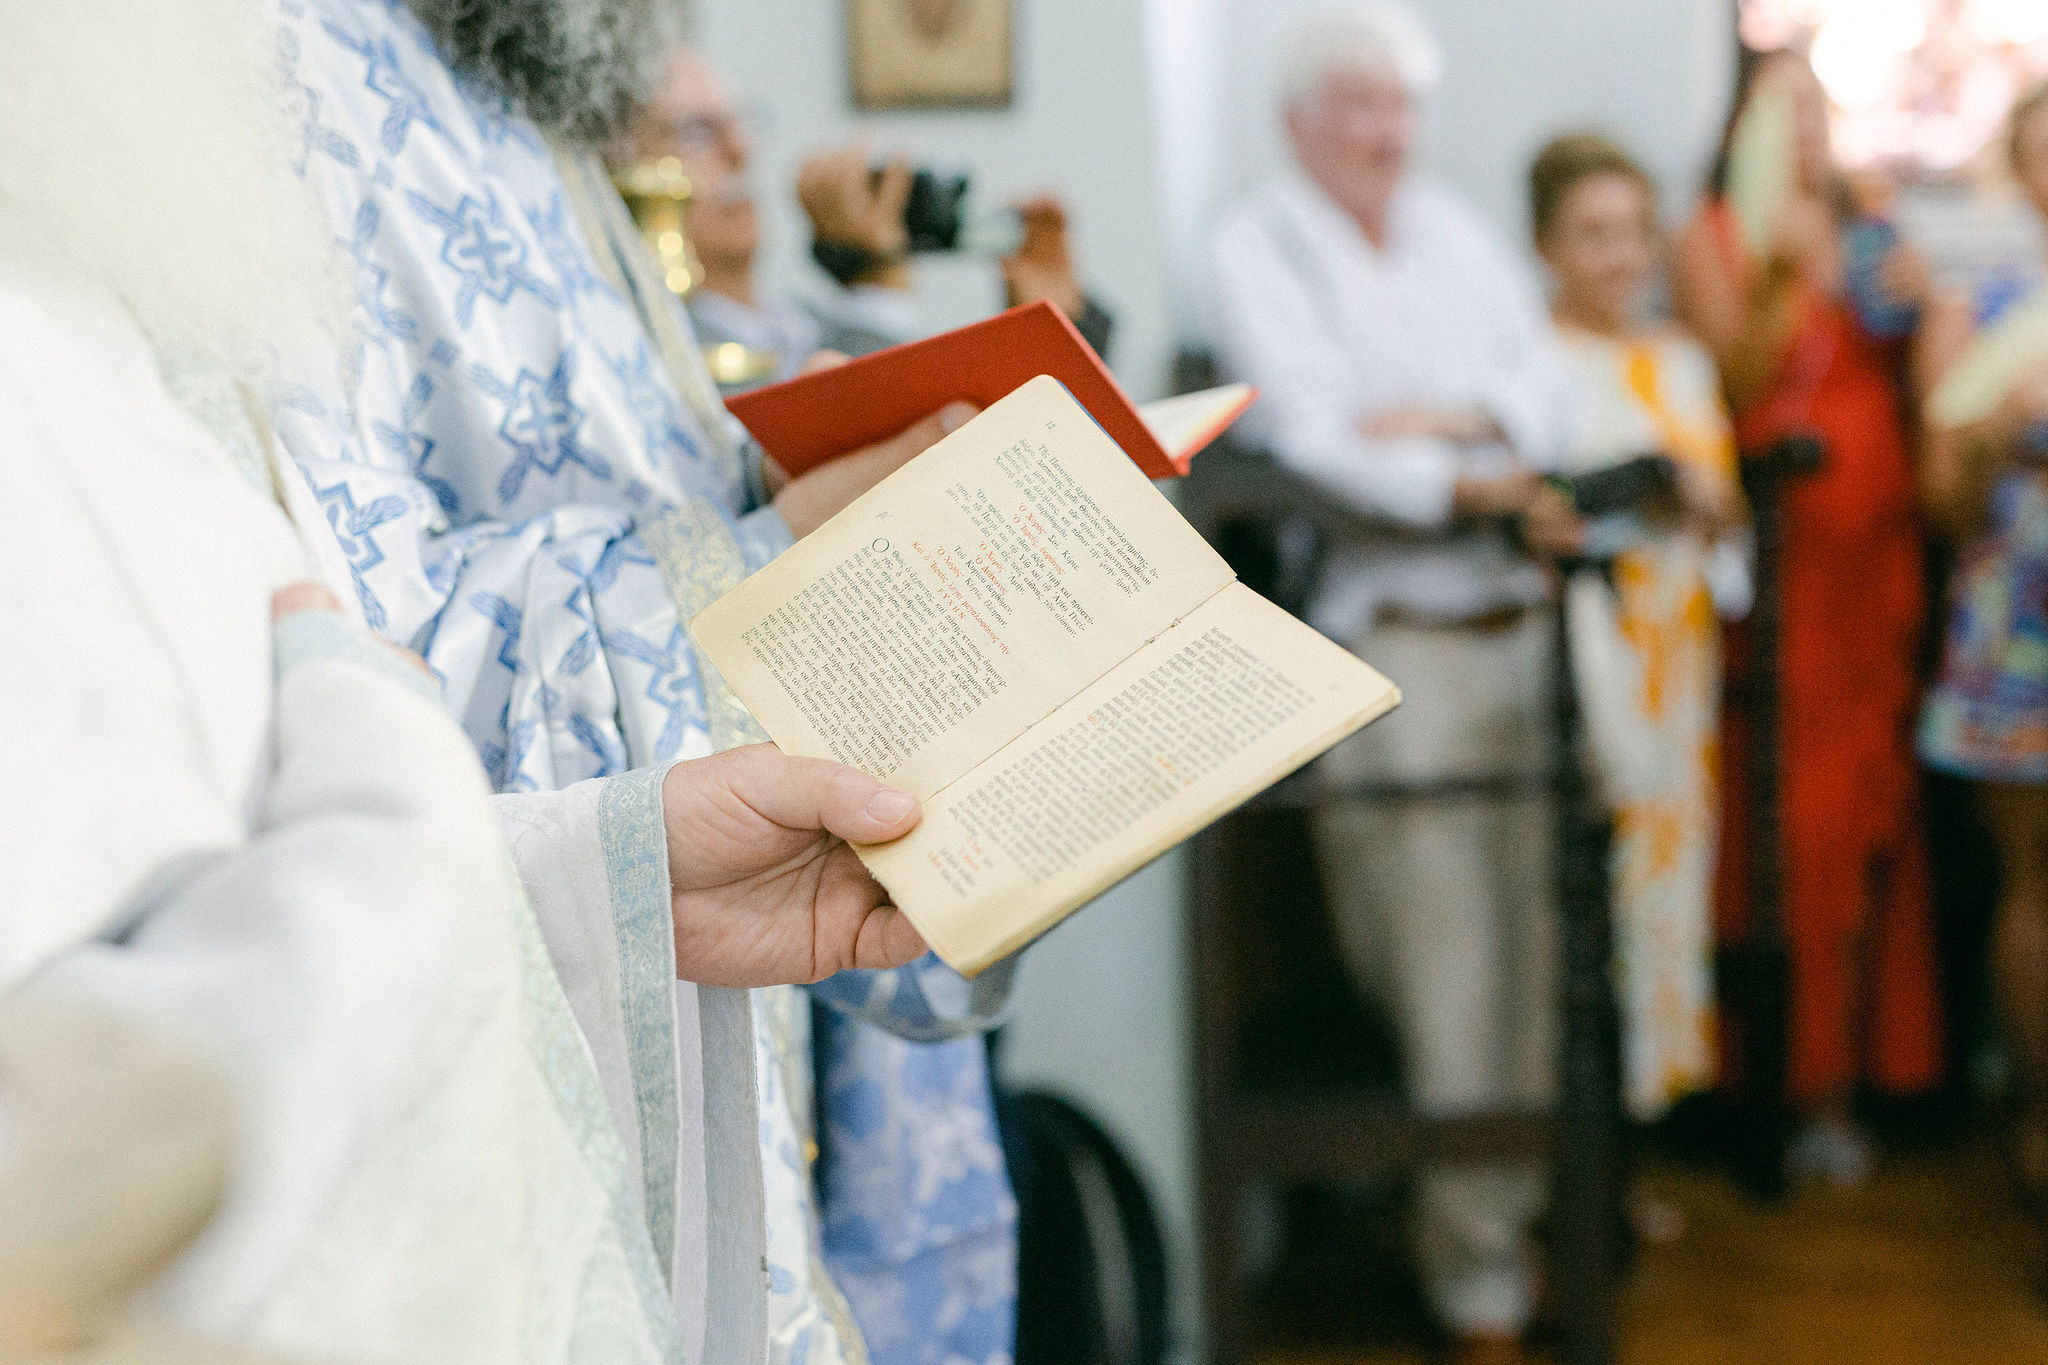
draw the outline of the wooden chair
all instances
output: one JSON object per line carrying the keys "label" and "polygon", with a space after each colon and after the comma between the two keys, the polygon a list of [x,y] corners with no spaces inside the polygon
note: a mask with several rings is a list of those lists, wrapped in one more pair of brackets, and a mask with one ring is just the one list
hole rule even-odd
{"label": "wooden chair", "polygon": [[[1262,1182],[1414,1171],[1425,1166],[1549,1157],[1555,1170],[1551,1275],[1567,1359],[1574,1365],[1601,1365],[1613,1359],[1613,1294],[1620,1259],[1621,1137],[1615,1011],[1608,971],[1605,820],[1590,804],[1576,759],[1577,728],[1568,677],[1559,677],[1561,770],[1553,781],[1559,799],[1564,1031],[1557,1110],[1423,1118],[1402,1102],[1396,1078],[1372,1064],[1374,1026],[1339,973],[1309,844],[1309,818],[1317,804],[1336,799],[1421,801],[1528,795],[1528,778],[1478,778],[1341,791],[1320,780],[1313,765],[1199,835],[1192,843],[1191,886],[1202,1243],[1211,1361],[1235,1365],[1247,1354],[1240,1208],[1247,1189]],[[1181,486],[1182,510],[1249,584],[1299,615],[1315,588],[1324,547],[1345,536],[1380,533],[1262,455],[1224,442],[1202,454]]]}

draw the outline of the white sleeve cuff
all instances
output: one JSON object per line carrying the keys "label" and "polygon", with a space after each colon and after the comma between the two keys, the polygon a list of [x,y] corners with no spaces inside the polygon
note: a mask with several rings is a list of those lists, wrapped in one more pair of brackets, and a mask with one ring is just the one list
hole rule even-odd
{"label": "white sleeve cuff", "polygon": [[629,1155],[628,1170],[643,1172],[642,1199],[654,1244],[666,1264],[675,1242],[679,1109],[673,930],[662,787],[668,764],[579,783],[557,792],[496,797],[500,824],[562,989],[596,1063],[606,1099]]}
{"label": "white sleeve cuff", "polygon": [[1279,458],[1297,473],[1338,496],[1358,512],[1420,529],[1435,530],[1449,525],[1461,463],[1457,452],[1444,442],[1420,438],[1375,441],[1353,436],[1320,442],[1277,440]]}
{"label": "white sleeve cuff", "polygon": [[738,518],[735,523],[736,539],[749,573],[759,570],[793,545],[794,535],[780,512],[770,505],[763,505]]}
{"label": "white sleeve cuff", "polygon": [[922,327],[914,292],[904,289],[872,284],[858,284],[843,290],[836,302],[836,319],[841,325],[874,334],[877,338],[899,343],[915,339],[922,333]]}

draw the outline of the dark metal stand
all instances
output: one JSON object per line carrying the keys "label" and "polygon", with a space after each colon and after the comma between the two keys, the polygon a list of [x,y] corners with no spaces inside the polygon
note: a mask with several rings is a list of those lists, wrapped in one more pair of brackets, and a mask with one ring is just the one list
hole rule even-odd
{"label": "dark metal stand", "polygon": [[1556,1220],[1553,1277],[1558,1289],[1564,1359],[1571,1365],[1607,1365],[1615,1359],[1615,1297],[1621,1269],[1625,1177],[1619,1070],[1619,1023],[1611,976],[1610,858],[1613,828],[1610,813],[1600,808],[1586,776],[1581,723],[1570,654],[1565,603],[1562,594],[1554,610],[1554,720],[1557,742],[1556,821],[1564,1024],[1560,1074],[1554,1196]]}
{"label": "dark metal stand", "polygon": [[1755,1197],[1775,1201],[1786,1192],[1785,1156],[1792,1125],[1787,1094],[1791,984],[1784,915],[1781,777],[1783,767],[1780,681],[1783,596],[1784,496],[1788,483],[1818,470],[1824,454],[1818,438],[1797,434],[1741,461],[1756,540],[1753,603],[1746,626],[1747,666],[1738,684],[1749,733],[1744,755],[1747,920],[1745,940],[1722,949],[1720,965],[1739,1031],[1741,1090],[1738,1107],[1736,1169],[1743,1186]]}

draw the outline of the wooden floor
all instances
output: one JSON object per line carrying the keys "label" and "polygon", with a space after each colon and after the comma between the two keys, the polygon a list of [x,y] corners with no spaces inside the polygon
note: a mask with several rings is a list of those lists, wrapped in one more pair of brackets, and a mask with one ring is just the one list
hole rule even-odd
{"label": "wooden floor", "polygon": [[[2039,1239],[2012,1208],[1995,1151],[1985,1148],[1889,1158],[1869,1186],[1858,1192],[1809,1191],[1775,1211],[1752,1207],[1719,1177],[1672,1168],[1652,1169],[1641,1176],[1641,1188],[1683,1211],[1686,1231],[1673,1245],[1643,1248],[1627,1294],[1622,1361],[1632,1365],[2048,1365],[2048,1317],[2029,1290],[2042,1265]],[[1337,1349],[1319,1346],[1262,1354],[1257,1365],[1419,1365],[1426,1358],[1418,1348]]]}

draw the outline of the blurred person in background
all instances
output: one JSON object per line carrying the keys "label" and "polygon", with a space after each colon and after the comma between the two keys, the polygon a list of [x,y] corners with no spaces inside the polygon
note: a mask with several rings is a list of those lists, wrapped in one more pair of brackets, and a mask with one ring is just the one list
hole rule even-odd
{"label": "blurred person in background", "polygon": [[[1327,757],[1327,775],[1343,783],[1548,773],[1551,660],[1545,571],[1515,548],[1507,523],[1540,548],[1569,548],[1580,530],[1567,507],[1541,497],[1541,474],[1561,454],[1569,391],[1535,281],[1500,237],[1448,189],[1409,171],[1419,101],[1435,86],[1441,66],[1437,45],[1409,9],[1373,3],[1302,26],[1285,49],[1283,99],[1295,168],[1234,208],[1215,240],[1225,365],[1263,391],[1248,433],[1294,470],[1388,533],[1337,547],[1313,619],[1403,686],[1408,700],[1397,714]],[[1546,1106],[1555,1088],[1556,931],[1548,797],[1333,804],[1318,818],[1316,836],[1341,946],[1357,982],[1388,1001],[1400,1026],[1413,1102],[1429,1115]],[[1429,1297],[1465,1359],[1517,1359],[1536,1293],[1528,1234],[1544,1198],[1539,1167],[1431,1170],[1418,1185],[1415,1243]]]}
{"label": "blurred person in background", "polygon": [[[2030,298],[2010,300],[2000,311],[1948,305],[1930,319],[1930,364],[1941,373],[1929,401],[1922,485],[1930,515],[1963,545],[1951,591],[1942,665],[1921,717],[1920,752],[1931,766],[1972,780],[1998,852],[2000,897],[1993,939],[1992,980],[2016,1074],[2015,1174],[2035,1218],[2048,1217],[2048,348],[2040,343],[2048,295],[2037,287]],[[2012,111],[2008,144],[2015,177],[2036,212],[2048,222],[2048,83],[2025,93]],[[2011,364],[1986,370],[1981,359],[2021,328],[2030,328],[2037,340]]]}
{"label": "blurred person in background", "polygon": [[[720,75],[701,53],[685,45],[670,53],[653,96],[636,110],[612,159],[616,167],[667,156],[679,160],[694,193],[683,223],[705,274],[687,301],[699,339],[709,347],[734,342],[761,358],[759,365],[719,381],[727,394],[793,376],[820,350],[857,356],[926,334],[917,309],[905,215],[914,173],[909,163],[895,158],[877,172],[865,140],[812,155],[799,171],[795,192],[811,226],[814,254],[831,263],[832,281],[821,297],[798,302],[764,296],[756,282],[761,223],[752,179],[754,150],[746,115],[736,107]],[[1099,353],[1106,354],[1114,320],[1078,283],[1068,243],[1066,212],[1057,198],[1042,196],[1017,204],[1023,240],[1001,263],[1008,307],[1049,300],[1070,318]]]}
{"label": "blurred person in background", "polygon": [[[1912,315],[1931,294],[1929,267],[1910,246],[1895,241],[1872,270],[1884,309],[1907,319],[1881,327],[1850,296],[1849,236],[1856,209],[1830,154],[1827,97],[1804,57],[1786,51],[1747,55],[1707,199],[1680,236],[1673,271],[1677,317],[1714,354],[1742,450],[1759,450],[1789,433],[1813,431],[1826,447],[1822,469],[1786,490],[1780,659],[1784,913],[1792,971],[1789,1096],[1805,1122],[1789,1153],[1791,1174],[1847,1185],[1865,1178],[1871,1154],[1849,1108],[1860,1081],[1900,1095],[1927,1090],[1939,1080],[1941,1050],[1929,884],[1910,731],[1918,702],[1916,655],[1925,614],[1920,523],[1908,429],[1907,345]],[[1761,255],[1750,252],[1728,195],[1736,132],[1753,99],[1766,94],[1790,104],[1792,185]],[[1743,717],[1729,715],[1719,907],[1723,940],[1742,939],[1750,890],[1744,879]],[[1731,661],[1742,658],[1740,628],[1730,633]]]}
{"label": "blurred person in background", "polygon": [[1712,890],[1718,821],[1719,627],[1711,581],[1746,587],[1739,558],[1721,540],[1742,518],[1732,430],[1712,359],[1692,337],[1644,317],[1644,296],[1661,263],[1655,187],[1645,170],[1624,150],[1596,134],[1574,134],[1554,140],[1536,156],[1528,176],[1534,241],[1553,278],[1552,312],[1576,388],[1574,419],[1561,469],[1576,476],[1653,451],[1676,465],[1677,495],[1668,504],[1615,523],[1607,545],[1588,548],[1611,562],[1606,574],[1577,573],[1568,586],[1573,669],[1598,789],[1615,814],[1611,885],[1628,1109],[1638,1120],[1652,1121],[1683,1095],[1712,1085],[1715,1072]]}

